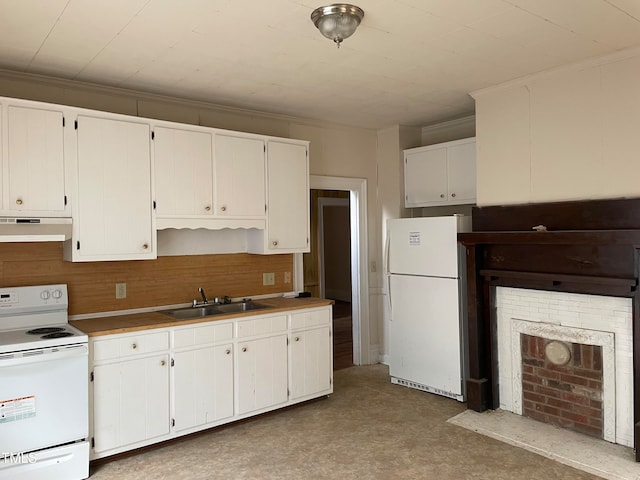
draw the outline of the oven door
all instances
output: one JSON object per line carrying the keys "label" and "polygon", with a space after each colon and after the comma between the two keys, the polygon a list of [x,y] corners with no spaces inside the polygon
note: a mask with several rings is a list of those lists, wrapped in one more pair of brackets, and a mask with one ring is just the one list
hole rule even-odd
{"label": "oven door", "polygon": [[88,344],[78,344],[65,346],[34,350],[17,354],[8,354],[0,355],[0,451],[5,455],[13,455],[86,439],[88,434]]}

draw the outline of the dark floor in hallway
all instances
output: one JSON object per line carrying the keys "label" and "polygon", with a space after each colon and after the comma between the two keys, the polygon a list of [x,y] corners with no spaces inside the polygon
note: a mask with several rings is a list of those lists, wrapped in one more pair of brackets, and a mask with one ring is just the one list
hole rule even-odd
{"label": "dark floor in hallway", "polygon": [[351,302],[336,300],[333,309],[334,370],[337,370],[349,367],[353,365],[353,345],[352,322],[352,306]]}

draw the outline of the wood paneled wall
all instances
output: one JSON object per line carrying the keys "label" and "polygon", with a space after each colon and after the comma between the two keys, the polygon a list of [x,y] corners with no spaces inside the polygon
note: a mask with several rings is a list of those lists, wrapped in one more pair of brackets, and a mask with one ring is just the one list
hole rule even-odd
{"label": "wood paneled wall", "polygon": [[[197,289],[202,287],[210,299],[216,296],[244,297],[292,291],[292,283],[284,283],[284,272],[293,272],[293,256],[289,254],[277,255],[257,255],[243,254],[169,256],[151,260],[108,262],[73,263],[63,261],[62,242],[44,243],[0,243],[0,285],[4,287],[64,283],[68,285],[69,297],[69,314],[72,315],[184,303],[199,297]],[[127,298],[115,299],[115,283],[126,282]],[[266,272],[275,272],[275,284],[271,286],[262,286],[262,274]]]}

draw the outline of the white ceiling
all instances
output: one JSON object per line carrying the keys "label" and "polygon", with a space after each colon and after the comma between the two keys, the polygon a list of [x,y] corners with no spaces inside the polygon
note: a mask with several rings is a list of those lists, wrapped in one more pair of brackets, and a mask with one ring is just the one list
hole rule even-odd
{"label": "white ceiling", "polygon": [[320,35],[308,17],[316,7],[327,4],[317,0],[0,0],[0,68],[132,89],[225,105],[373,128],[399,124],[421,126],[473,114],[474,106],[468,92],[550,68],[640,45],[640,0],[355,0],[366,14],[357,32],[339,48]]}

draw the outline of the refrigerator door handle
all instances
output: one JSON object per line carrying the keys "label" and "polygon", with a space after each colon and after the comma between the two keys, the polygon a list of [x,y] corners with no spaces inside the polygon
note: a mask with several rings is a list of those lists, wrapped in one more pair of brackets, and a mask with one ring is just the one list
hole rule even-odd
{"label": "refrigerator door handle", "polygon": [[389,260],[390,238],[390,231],[388,228],[385,242],[384,255],[383,263],[384,261],[384,274],[386,278],[387,288],[387,299],[389,310],[389,321],[393,321],[392,309],[391,286],[389,267]]}

